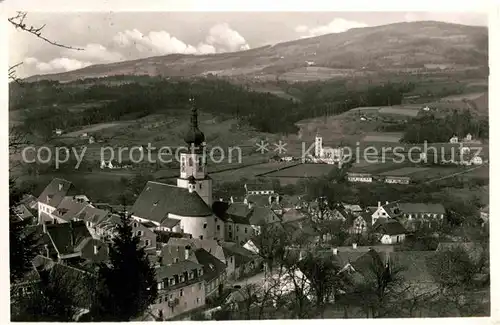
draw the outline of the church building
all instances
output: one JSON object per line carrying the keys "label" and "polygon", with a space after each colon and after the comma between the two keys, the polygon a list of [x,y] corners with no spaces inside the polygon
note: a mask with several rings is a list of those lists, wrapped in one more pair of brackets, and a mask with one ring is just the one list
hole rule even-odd
{"label": "church building", "polygon": [[198,129],[198,121],[197,110],[191,99],[192,111],[191,122],[184,139],[188,147],[188,151],[180,154],[180,174],[177,180],[177,186],[152,181],[148,182],[131,209],[132,217],[140,221],[149,221],[155,224],[157,230],[185,233],[191,234],[193,238],[204,239],[224,239],[224,224],[222,220],[216,217],[212,211],[212,179],[208,176],[206,159],[204,155],[206,143],[204,134]]}

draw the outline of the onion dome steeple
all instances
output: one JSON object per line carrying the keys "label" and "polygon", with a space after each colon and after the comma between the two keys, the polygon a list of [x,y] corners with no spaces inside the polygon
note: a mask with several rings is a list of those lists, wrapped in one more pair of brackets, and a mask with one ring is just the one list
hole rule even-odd
{"label": "onion dome steeple", "polygon": [[191,111],[192,115],[191,116],[191,122],[187,132],[184,138],[185,141],[189,146],[193,145],[197,147],[201,145],[205,142],[205,137],[203,133],[199,130],[198,125],[198,116],[196,107],[194,103],[194,98],[190,98],[189,100],[192,106]]}

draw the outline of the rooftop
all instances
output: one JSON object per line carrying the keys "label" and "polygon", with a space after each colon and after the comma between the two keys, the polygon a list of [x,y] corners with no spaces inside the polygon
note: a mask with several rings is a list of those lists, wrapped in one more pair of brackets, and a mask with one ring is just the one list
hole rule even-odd
{"label": "rooftop", "polygon": [[171,185],[149,181],[135,202],[131,210],[132,214],[139,217],[160,223],[167,218],[169,213],[181,216],[199,217],[212,215],[212,211],[198,194],[195,192],[190,193],[187,189]]}
{"label": "rooftop", "polygon": [[57,207],[68,193],[71,187],[72,187],[72,183],[68,181],[58,178],[54,178],[47,186],[42,192],[38,198],[38,202],[43,203],[55,208]]}

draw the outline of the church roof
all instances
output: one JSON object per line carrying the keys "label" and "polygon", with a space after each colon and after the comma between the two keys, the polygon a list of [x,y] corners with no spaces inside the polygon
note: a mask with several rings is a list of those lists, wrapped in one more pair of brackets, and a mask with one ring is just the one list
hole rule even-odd
{"label": "church roof", "polygon": [[212,215],[212,211],[203,200],[196,192],[189,193],[188,189],[151,181],[149,181],[135,202],[131,210],[132,214],[139,217],[160,223],[167,218],[169,213],[181,216],[195,217],[199,217]]}

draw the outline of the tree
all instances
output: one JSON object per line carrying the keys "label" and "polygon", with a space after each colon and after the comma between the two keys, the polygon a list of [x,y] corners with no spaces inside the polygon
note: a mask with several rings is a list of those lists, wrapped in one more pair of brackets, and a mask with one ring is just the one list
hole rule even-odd
{"label": "tree", "polygon": [[81,311],[88,308],[90,300],[90,291],[92,287],[90,280],[92,276],[80,270],[56,264],[48,270],[39,271],[40,277],[39,281],[31,285],[31,294],[18,295],[13,297],[12,320],[16,321],[33,322],[65,322],[74,321]]}
{"label": "tree", "polygon": [[34,231],[29,231],[27,227],[30,221],[29,219],[21,220],[15,215],[14,208],[22,196],[22,192],[16,187],[13,180],[11,178],[9,186],[10,202],[9,227],[10,279],[12,284],[24,277],[24,275],[32,269],[32,261],[38,252],[38,247],[37,243],[38,237]]}
{"label": "tree", "polygon": [[343,277],[339,276],[339,271],[341,270],[342,266],[335,262],[330,255],[321,254],[321,252],[313,250],[307,254],[305,258],[299,261],[300,268],[309,280],[313,292],[315,296],[316,307],[321,314],[323,314],[326,304],[336,291],[344,288],[344,281]]}
{"label": "tree", "polygon": [[131,217],[123,212],[121,216],[121,222],[117,227],[117,235],[113,238],[109,254],[110,262],[99,266],[97,288],[91,313],[95,321],[129,321],[143,314],[155,300],[157,296],[157,289],[154,269],[149,262],[143,247],[139,247],[139,237],[134,236]]}

